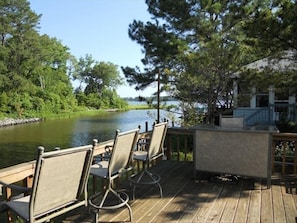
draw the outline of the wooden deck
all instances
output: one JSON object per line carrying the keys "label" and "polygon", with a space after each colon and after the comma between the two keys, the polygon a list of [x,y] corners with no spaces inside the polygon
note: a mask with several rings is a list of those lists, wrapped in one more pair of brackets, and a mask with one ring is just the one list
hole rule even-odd
{"label": "wooden deck", "polygon": [[[294,222],[297,215],[297,196],[294,189],[293,193],[287,192],[284,182],[279,179],[273,179],[271,188],[267,189],[266,182],[261,183],[261,180],[254,180],[246,178],[239,178],[238,183],[223,183],[210,181],[205,178],[199,182],[194,180],[193,175],[193,164],[189,162],[165,161],[161,161],[155,166],[150,169],[158,173],[162,176],[161,184],[163,188],[163,198],[159,197],[157,188],[142,187],[137,189],[136,200],[130,202],[133,212],[133,222],[219,222],[231,222],[238,223],[249,222],[253,223],[262,222],[274,223]],[[54,222],[73,223],[92,222],[93,214],[89,214],[86,208],[71,212],[61,220]],[[114,211],[100,211],[99,216],[100,222],[122,222],[128,220],[128,212],[125,208]],[[123,183],[122,188],[131,194],[129,185]]]}

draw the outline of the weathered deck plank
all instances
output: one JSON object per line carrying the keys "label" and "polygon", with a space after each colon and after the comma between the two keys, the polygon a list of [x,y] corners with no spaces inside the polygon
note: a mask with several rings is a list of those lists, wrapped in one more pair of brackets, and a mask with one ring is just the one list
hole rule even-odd
{"label": "weathered deck plank", "polygon": [[229,193],[225,208],[224,209],[220,222],[226,222],[226,223],[235,221],[234,220],[234,218],[237,208],[240,195],[240,191],[241,187],[238,185],[232,185],[231,189],[229,190],[233,193]]}
{"label": "weathered deck plank", "polygon": [[177,198],[177,202],[182,203],[184,206],[184,210],[180,214],[179,218],[179,222],[191,222],[195,216],[196,212],[200,207],[202,202],[205,202],[206,198],[200,194],[200,197],[198,191],[202,191],[206,189],[204,185],[201,185],[201,187],[197,187],[197,185],[193,184],[189,184],[184,190],[182,194]]}
{"label": "weathered deck plank", "polygon": [[272,189],[273,203],[273,210],[274,222],[286,222],[286,219],[284,206],[282,192],[281,187],[280,187],[277,185],[272,185]]}
{"label": "weathered deck plank", "polygon": [[247,218],[247,222],[249,223],[260,222],[260,218],[261,202],[261,190],[260,190],[257,188],[255,188],[255,189],[251,191],[249,206],[249,209]]}
{"label": "weathered deck plank", "polygon": [[240,196],[238,200],[238,204],[234,218],[234,222],[247,222],[247,217],[249,205],[249,201],[251,196],[251,182],[249,181],[243,181],[241,187],[240,191]]}
{"label": "weathered deck plank", "polygon": [[261,205],[261,212],[260,214],[261,218],[261,222],[265,223],[269,223],[273,222],[273,211],[272,197],[271,190],[266,188],[266,184],[265,187],[263,184],[261,192],[261,203],[265,205]]}
{"label": "weathered deck plank", "polygon": [[[161,185],[168,185],[167,189],[163,187],[163,198],[155,198],[146,204],[146,208],[143,209],[146,210],[140,218],[135,222],[158,222],[161,215],[161,218],[168,219],[167,221],[171,221],[174,216],[168,216],[166,211],[167,205],[171,204],[174,199],[179,193],[186,185],[189,181],[185,181],[183,176],[191,177],[189,174],[189,170],[184,163],[184,167],[180,166],[181,168],[176,169],[176,167],[165,171],[166,176],[165,174],[164,179],[162,176]],[[142,192],[148,189],[147,187],[137,188],[139,192],[138,194],[140,200],[146,199],[151,197],[153,195],[146,194],[141,196]],[[133,202],[132,207],[137,205]],[[156,172],[157,170],[151,170]],[[137,213],[137,208],[136,211]]]}
{"label": "weathered deck plank", "polygon": [[295,203],[293,197],[294,196],[296,196],[296,194],[294,195],[290,193],[286,193],[285,187],[281,187],[281,190],[283,198],[283,202],[286,215],[286,221],[289,222],[294,222],[295,220],[294,214],[296,213],[296,208]]}
{"label": "weathered deck plank", "polygon": [[[260,222],[283,223],[294,223],[297,215],[297,195],[293,189],[293,193],[287,193],[284,182],[274,179],[270,188],[267,189],[267,185],[259,180],[255,182],[248,178],[240,178],[237,184],[225,183],[217,183],[209,181],[205,178],[200,181],[193,179],[193,166],[191,163],[172,161],[163,161],[152,167],[152,171],[159,173],[162,178],[161,183],[163,187],[163,198],[160,198],[158,188],[140,187],[136,189],[136,197],[135,201],[129,201],[133,211],[133,216],[134,222],[176,222],[187,223],[191,222],[200,223],[216,222],[237,223],[237,222],[244,223],[251,222],[256,223]],[[52,221],[52,222],[75,223],[91,223],[93,219],[93,212],[89,213],[87,208],[80,208]],[[125,208],[112,211],[100,211],[99,216],[100,222],[122,222],[128,220],[128,212]],[[131,196],[131,189],[128,183],[124,183],[120,186]]]}

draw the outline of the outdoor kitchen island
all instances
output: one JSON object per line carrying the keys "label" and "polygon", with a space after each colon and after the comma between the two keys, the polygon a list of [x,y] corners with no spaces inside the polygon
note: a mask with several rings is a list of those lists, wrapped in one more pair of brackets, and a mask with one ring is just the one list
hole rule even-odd
{"label": "outdoor kitchen island", "polygon": [[195,178],[199,178],[199,174],[206,172],[221,174],[227,174],[231,175],[265,179],[267,180],[267,186],[270,187],[271,183],[271,154],[272,134],[278,131],[272,126],[263,127],[237,128],[225,128],[217,126],[203,126],[195,128],[194,156]]}

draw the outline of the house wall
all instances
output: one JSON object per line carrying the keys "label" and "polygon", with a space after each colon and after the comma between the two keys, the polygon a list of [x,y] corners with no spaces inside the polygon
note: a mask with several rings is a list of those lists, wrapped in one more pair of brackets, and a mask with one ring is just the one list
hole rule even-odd
{"label": "house wall", "polygon": [[[247,125],[255,125],[259,123],[267,123],[272,124],[276,121],[283,120],[297,122],[297,109],[296,96],[294,95],[288,96],[288,98],[278,98],[278,96],[275,92],[273,86],[269,86],[268,92],[264,89],[266,93],[262,94],[254,89],[253,87],[250,98],[249,96],[247,97],[251,100],[248,103],[248,99],[241,104],[237,102],[240,96],[246,96],[250,92],[240,92],[240,85],[238,85],[238,78],[240,77],[240,73],[234,73],[233,92],[234,110],[233,112],[234,116],[240,116],[245,115]],[[257,70],[261,72],[281,72],[286,73],[287,71],[292,72],[297,72],[297,62],[295,57],[297,52],[294,50],[287,50],[263,59],[258,60],[244,66],[246,70],[252,69],[253,70]],[[238,107],[240,106],[249,106],[247,107]],[[245,83],[241,84],[246,87]],[[263,95],[265,99],[263,102]],[[243,90],[247,90],[244,87]],[[241,98],[245,99],[244,97]]]}
{"label": "house wall", "polygon": [[269,125],[273,123],[273,118],[269,108],[236,108],[238,109],[234,109],[233,114],[234,117],[239,117],[244,116],[245,118],[245,124],[246,126],[261,125]]}
{"label": "house wall", "polygon": [[[258,107],[261,103],[257,100],[257,96],[264,95],[266,94],[257,94],[255,88],[252,89],[251,98],[250,97],[249,107],[238,107],[234,106],[233,115],[235,117],[245,116],[245,123],[247,126],[260,125],[273,125],[277,121],[283,120],[296,121],[297,116],[296,111],[297,111],[296,106],[296,96],[294,95],[289,96],[284,105],[279,105],[280,101],[276,100],[275,92],[273,86],[270,86],[268,90],[268,94],[266,93],[268,99],[268,105]],[[238,87],[236,87],[237,82],[235,80],[234,85],[234,92],[237,92],[234,96],[236,102],[237,102],[238,92]],[[237,103],[233,104],[237,106]]]}

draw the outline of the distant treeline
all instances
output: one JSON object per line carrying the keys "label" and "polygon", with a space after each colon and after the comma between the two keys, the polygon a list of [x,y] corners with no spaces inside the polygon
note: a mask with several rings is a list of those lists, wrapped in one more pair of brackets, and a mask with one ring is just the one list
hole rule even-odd
{"label": "distant treeline", "polygon": [[[136,97],[127,97],[121,98],[127,101],[146,101],[157,100],[157,98],[149,97],[145,97],[140,96]],[[177,99],[170,96],[161,96],[160,99],[162,101],[177,101]]]}

